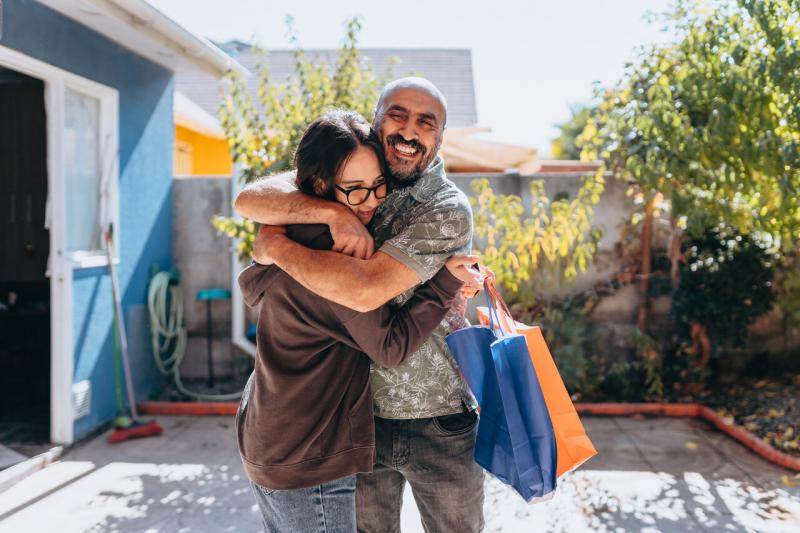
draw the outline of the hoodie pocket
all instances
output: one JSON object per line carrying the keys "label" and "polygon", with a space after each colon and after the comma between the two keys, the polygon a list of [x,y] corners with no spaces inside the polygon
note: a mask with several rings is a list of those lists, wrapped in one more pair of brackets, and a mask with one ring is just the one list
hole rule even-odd
{"label": "hoodie pocket", "polygon": [[349,412],[349,420],[351,439],[353,447],[374,445],[375,438],[373,400],[370,386],[368,382]]}
{"label": "hoodie pocket", "polygon": [[244,419],[246,416],[248,404],[251,395],[253,382],[255,377],[255,369],[251,374],[243,390],[243,392],[235,417],[235,426],[237,433],[237,438],[240,454],[245,458],[244,449],[245,451],[244,442],[245,437],[244,432]]}

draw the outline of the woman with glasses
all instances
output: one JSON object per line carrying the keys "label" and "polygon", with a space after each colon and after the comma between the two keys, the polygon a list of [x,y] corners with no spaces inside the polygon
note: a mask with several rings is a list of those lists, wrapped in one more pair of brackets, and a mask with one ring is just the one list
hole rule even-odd
{"label": "woman with glasses", "polygon": [[[239,274],[239,284],[248,306],[261,305],[257,330],[257,356],[255,369],[246,386],[236,418],[240,454],[268,532],[356,531],[355,499],[356,473],[373,471],[375,438],[369,375],[371,359],[385,367],[395,367],[423,344],[446,314],[464,283],[473,280],[477,273],[468,269],[476,257],[454,257],[401,308],[386,306],[362,314],[314,295],[276,266],[250,265]],[[361,115],[336,109],[310,124],[299,144],[294,158],[297,187],[307,194],[335,200],[349,207],[366,226],[388,193],[381,144]],[[334,244],[326,225],[297,225],[287,227],[287,236],[314,249],[330,250]],[[357,291],[360,287],[342,287],[342,291]]]}

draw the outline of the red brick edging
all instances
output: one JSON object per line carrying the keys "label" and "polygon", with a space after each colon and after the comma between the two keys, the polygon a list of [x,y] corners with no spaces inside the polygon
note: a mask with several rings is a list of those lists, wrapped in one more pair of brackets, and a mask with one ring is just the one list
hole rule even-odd
{"label": "red brick edging", "polygon": [[631,404],[621,403],[579,403],[574,405],[579,414],[620,415],[649,414],[664,416],[702,418],[765,459],[784,467],[796,471],[800,471],[800,457],[793,456],[779,451],[760,439],[752,433],[741,427],[727,421],[712,409],[701,404],[635,403]]}
{"label": "red brick edging", "polygon": [[156,415],[184,415],[195,416],[218,415],[235,415],[238,408],[238,402],[201,402],[144,402],[137,404],[137,409],[140,414]]}
{"label": "red brick edging", "polygon": [[[701,404],[637,403],[578,403],[574,405],[579,414],[590,414],[610,416],[625,416],[643,414],[677,417],[694,417],[704,419],[766,460],[800,473],[800,457],[792,456],[777,450],[740,426],[730,423],[713,410]],[[153,415],[235,415],[238,408],[238,402],[144,402],[138,405],[139,413]]]}

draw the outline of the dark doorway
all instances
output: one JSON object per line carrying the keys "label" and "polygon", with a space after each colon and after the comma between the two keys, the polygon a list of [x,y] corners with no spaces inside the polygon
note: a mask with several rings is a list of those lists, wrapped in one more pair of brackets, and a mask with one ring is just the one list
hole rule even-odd
{"label": "dark doorway", "polygon": [[0,67],[0,198],[0,370],[0,444],[12,446],[49,442],[50,412],[50,284],[46,274],[49,251],[49,231],[44,227],[47,196],[47,148],[44,85],[43,81]]}

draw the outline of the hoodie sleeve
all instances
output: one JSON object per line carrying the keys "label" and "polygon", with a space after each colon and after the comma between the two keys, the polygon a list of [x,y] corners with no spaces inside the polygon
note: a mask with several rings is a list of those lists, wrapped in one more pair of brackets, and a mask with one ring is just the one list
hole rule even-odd
{"label": "hoodie sleeve", "polygon": [[[253,307],[259,304],[269,286],[269,280],[277,276],[281,270],[275,265],[264,266],[253,260],[250,265],[243,269],[238,276],[238,283],[245,302],[248,306]],[[286,226],[287,237],[301,244],[319,250],[329,250],[333,245],[333,240],[327,226],[322,224],[297,224]]]}
{"label": "hoodie sleeve", "polygon": [[400,308],[386,304],[372,311],[361,313],[328,301],[334,312],[353,341],[355,348],[366,353],[369,357],[382,366],[391,368],[399,365],[411,354],[417,351],[425,342],[444,318],[460,292],[462,282],[443,267],[435,276],[416,290],[413,297]]}
{"label": "hoodie sleeve", "polygon": [[262,265],[252,260],[250,265],[243,269],[238,276],[238,283],[245,302],[248,306],[253,307],[257,305],[262,299],[266,289],[268,276],[272,268],[278,268],[272,265],[268,266]]}

